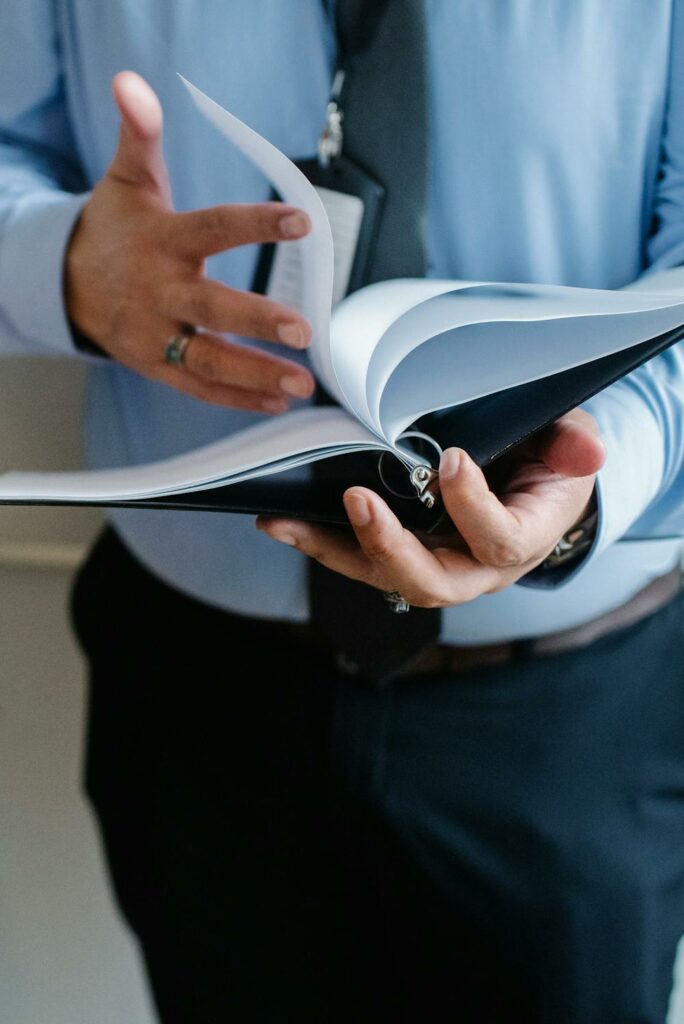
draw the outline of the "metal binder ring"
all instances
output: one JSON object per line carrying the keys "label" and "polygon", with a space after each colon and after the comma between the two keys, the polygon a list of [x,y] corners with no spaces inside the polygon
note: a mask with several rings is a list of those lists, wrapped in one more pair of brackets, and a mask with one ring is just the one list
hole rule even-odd
{"label": "metal binder ring", "polygon": [[443,450],[436,440],[429,435],[423,432],[415,430],[407,430],[401,434],[397,440],[400,441],[411,438],[416,438],[424,441],[430,444],[436,451],[438,460],[440,459],[443,452]]}
{"label": "metal binder ring", "polygon": [[[398,457],[391,452],[385,451],[380,454],[378,461],[378,474],[382,483],[389,493],[397,497],[405,499],[417,499],[418,497],[414,486],[411,483],[405,494],[395,489],[387,480],[383,466],[383,461],[388,455],[396,459]],[[400,441],[405,439],[416,438],[424,441],[431,445],[436,451],[438,462],[441,457],[443,449],[432,437],[420,431],[414,430],[408,430],[401,434],[397,440]]]}
{"label": "metal binder ring", "polygon": [[409,613],[411,607],[408,601],[397,591],[388,591],[383,593],[383,596],[389,605],[391,611],[397,614]]}

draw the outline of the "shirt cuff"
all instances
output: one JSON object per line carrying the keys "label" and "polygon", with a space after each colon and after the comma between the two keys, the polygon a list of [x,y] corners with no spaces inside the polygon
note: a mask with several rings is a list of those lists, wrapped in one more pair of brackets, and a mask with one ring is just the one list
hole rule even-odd
{"label": "shirt cuff", "polygon": [[65,309],[64,292],[64,261],[67,246],[78,218],[90,194],[77,195],[52,191],[19,198],[14,204],[8,220],[2,228],[2,243],[0,247],[0,306],[18,337],[28,351],[68,355],[78,354]]}
{"label": "shirt cuff", "polygon": [[596,479],[596,493],[598,512],[596,535],[593,545],[584,556],[557,569],[545,570],[539,567],[518,581],[525,586],[553,589],[569,582],[578,573],[585,570],[605,549],[623,537],[641,516],[660,491],[664,472],[664,446],[660,428],[638,388],[627,379],[616,383],[581,406],[597,420],[606,450],[606,460]]}
{"label": "shirt cuff", "polygon": [[626,380],[617,383],[582,406],[597,419],[607,454],[605,463],[598,475],[596,488],[599,514],[596,540],[583,566],[588,564],[608,547],[624,536],[657,496],[662,486],[665,464],[663,439],[660,426],[648,407],[642,394]]}
{"label": "shirt cuff", "polygon": [[[662,431],[637,380],[627,377],[602,392],[581,406],[597,420],[607,452],[605,464],[597,476],[596,489],[598,520],[595,540],[589,551],[582,557],[556,569],[546,570],[539,567],[518,581],[523,586],[552,589],[568,582],[587,567],[608,547],[624,536],[657,496],[662,486],[665,469],[665,456]],[[627,287],[632,290],[658,291],[669,294],[684,293],[684,266],[656,271],[649,271]]]}

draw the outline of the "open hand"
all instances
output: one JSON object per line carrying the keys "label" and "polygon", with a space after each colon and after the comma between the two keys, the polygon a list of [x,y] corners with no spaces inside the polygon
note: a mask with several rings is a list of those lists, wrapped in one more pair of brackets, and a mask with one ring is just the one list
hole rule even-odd
{"label": "open hand", "polygon": [[420,539],[404,528],[377,493],[355,486],[345,492],[344,503],[354,533],[291,520],[260,518],[257,526],[276,540],[289,544],[331,569],[385,591],[398,591],[411,605],[434,608],[458,605],[509,586],[541,563],[564,534],[583,517],[593,493],[596,474],[606,457],[595,419],[580,409],[561,417],[549,430],[521,446],[495,466],[496,494],[487,478],[463,450],[451,448],[444,453],[440,467],[440,494],[455,529],[452,536],[438,540]]}
{"label": "open hand", "polygon": [[[118,148],[112,164],[85,206],[68,247],[65,272],[66,309],[73,324],[112,357],[145,376],[163,382],[197,398],[235,408],[271,413],[286,411],[291,397],[309,397],[315,385],[310,372],[296,363],[222,337],[223,331],[258,338],[300,350],[310,342],[310,326],[299,314],[260,295],[239,291],[205,277],[205,258],[224,250],[252,243],[276,242],[304,237],[311,228],[306,213],[280,203],[233,204],[183,213],[173,211],[169,178],[162,152],[162,112],[157,96],[143,79],[131,72],[122,72],[114,78],[113,91],[122,119]],[[182,367],[166,364],[164,357],[168,340],[189,326],[202,330],[190,340]]]}

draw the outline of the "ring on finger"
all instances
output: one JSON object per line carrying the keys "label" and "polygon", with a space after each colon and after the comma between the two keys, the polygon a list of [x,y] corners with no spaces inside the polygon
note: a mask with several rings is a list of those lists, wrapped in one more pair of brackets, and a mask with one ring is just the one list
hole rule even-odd
{"label": "ring on finger", "polygon": [[397,614],[402,614],[410,612],[410,603],[397,591],[387,591],[382,593],[391,610],[391,611]]}
{"label": "ring on finger", "polygon": [[197,332],[194,327],[186,327],[184,330],[171,337],[168,341],[164,353],[164,359],[167,364],[180,367],[184,365],[185,354],[189,344]]}

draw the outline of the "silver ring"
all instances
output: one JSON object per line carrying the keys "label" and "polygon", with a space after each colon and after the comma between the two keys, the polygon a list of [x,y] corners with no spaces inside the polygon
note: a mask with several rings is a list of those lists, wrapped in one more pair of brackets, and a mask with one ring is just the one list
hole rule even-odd
{"label": "silver ring", "polygon": [[409,613],[411,607],[408,601],[397,591],[389,591],[382,594],[389,605],[391,611],[397,614]]}
{"label": "silver ring", "polygon": [[166,346],[164,353],[164,359],[167,364],[178,366],[183,366],[185,354],[188,346],[195,334],[195,330],[191,328],[187,328],[182,332],[177,334],[170,338]]}

